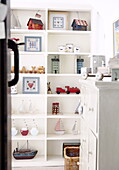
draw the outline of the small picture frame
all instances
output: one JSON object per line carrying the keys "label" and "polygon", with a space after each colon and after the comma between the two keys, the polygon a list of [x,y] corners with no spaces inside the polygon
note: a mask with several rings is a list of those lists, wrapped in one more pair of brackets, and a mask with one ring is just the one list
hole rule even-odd
{"label": "small picture frame", "polygon": [[40,78],[38,77],[23,77],[23,94],[38,94],[40,91]]}
{"label": "small picture frame", "polygon": [[49,29],[52,30],[67,30],[68,28],[68,12],[62,11],[49,11]]}
{"label": "small picture frame", "polygon": [[42,45],[41,47],[42,43],[41,45],[42,41],[42,37],[35,37],[29,36],[25,36],[25,51],[30,52],[41,52],[42,48],[41,50]]}
{"label": "small picture frame", "polygon": [[113,56],[119,58],[119,19],[117,20],[113,23]]}

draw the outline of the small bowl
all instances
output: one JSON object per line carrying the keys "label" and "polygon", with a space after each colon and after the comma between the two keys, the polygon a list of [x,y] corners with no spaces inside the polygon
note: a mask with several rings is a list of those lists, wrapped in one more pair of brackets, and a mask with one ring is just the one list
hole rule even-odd
{"label": "small bowl", "polygon": [[22,135],[23,136],[24,136],[28,135],[29,131],[28,129],[24,128],[23,127],[20,131]]}

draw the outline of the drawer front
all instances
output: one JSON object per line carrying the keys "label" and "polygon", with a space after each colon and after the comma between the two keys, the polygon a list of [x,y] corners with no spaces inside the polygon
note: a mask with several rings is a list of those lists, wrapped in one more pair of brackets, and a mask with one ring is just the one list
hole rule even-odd
{"label": "drawer front", "polygon": [[83,116],[86,120],[90,129],[92,129],[96,134],[97,118],[97,109],[98,105],[97,100],[97,93],[96,89],[91,88],[83,87],[81,101],[83,108]]}
{"label": "drawer front", "polygon": [[89,134],[88,149],[88,169],[91,170],[96,170],[96,136],[91,132],[93,131],[89,130]]}

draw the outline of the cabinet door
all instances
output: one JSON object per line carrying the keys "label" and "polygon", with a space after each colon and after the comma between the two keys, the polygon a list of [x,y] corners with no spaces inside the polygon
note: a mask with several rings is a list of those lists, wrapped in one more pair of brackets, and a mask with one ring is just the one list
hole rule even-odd
{"label": "cabinet door", "polygon": [[81,140],[80,155],[80,170],[88,170],[88,129],[86,124],[83,118],[81,121]]}
{"label": "cabinet door", "polygon": [[89,130],[89,137],[88,141],[89,139],[88,144],[88,170],[96,170],[96,136],[91,132],[93,131]]}
{"label": "cabinet door", "polygon": [[95,132],[93,133],[96,133],[96,128],[97,124],[95,123],[97,123],[96,118],[97,120],[97,106],[98,108],[97,101],[97,90],[93,88],[89,87],[85,87],[85,88],[82,100],[83,100],[83,115],[86,120],[89,127],[91,129]]}

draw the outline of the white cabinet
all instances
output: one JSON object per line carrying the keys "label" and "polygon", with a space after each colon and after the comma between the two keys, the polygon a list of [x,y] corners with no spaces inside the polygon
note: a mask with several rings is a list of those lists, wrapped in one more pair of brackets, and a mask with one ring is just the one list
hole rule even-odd
{"label": "white cabinet", "polygon": [[[83,8],[79,9],[70,9],[65,10],[61,9],[46,9],[36,7],[32,9],[24,8],[13,8],[11,13],[12,21],[11,38],[15,38],[19,39],[19,42],[23,42],[28,43],[25,41],[25,37],[40,37],[41,41],[39,51],[25,50],[26,48],[23,46],[19,46],[20,54],[20,71],[23,67],[27,68],[25,73],[20,73],[20,77],[19,82],[17,86],[17,90],[18,94],[12,96],[12,126],[14,126],[19,130],[17,135],[12,137],[12,152],[17,144],[18,141],[21,148],[28,139],[31,147],[38,150],[37,156],[31,161],[25,160],[18,161],[13,158],[12,167],[50,166],[62,166],[64,163],[64,159],[62,156],[62,149],[63,143],[75,143],[80,142],[80,129],[81,124],[80,119],[80,115],[74,114],[80,100],[81,95],[74,93],[66,94],[66,89],[65,86],[76,87],[80,88],[79,81],[79,74],[77,74],[77,58],[80,58],[84,60],[83,66],[90,67],[90,59],[89,55],[91,54],[92,24],[92,10]],[[23,94],[23,77],[39,77],[40,81],[40,90],[38,94]],[[50,13],[55,13],[53,14],[60,13],[58,15],[66,13],[68,17],[67,24],[67,29],[64,30],[55,28],[51,29],[49,25],[51,22]],[[44,25],[42,30],[28,30],[27,25],[28,20],[35,17],[36,12],[39,12],[41,16],[40,20],[41,19]],[[74,18],[78,18],[84,20],[86,20],[88,24],[87,31],[73,31],[71,27]],[[22,136],[20,133],[20,129],[26,125],[30,130],[33,126],[37,126],[39,132],[37,136],[32,136],[30,133],[26,136]],[[66,131],[64,135],[57,135],[53,132],[58,119],[62,119],[63,124]],[[73,47],[77,46],[81,48],[79,52],[74,51],[70,52],[65,51],[63,52],[59,51],[59,46],[66,46],[67,43],[73,44]],[[55,56],[59,58],[59,73],[55,75],[52,71],[52,60]],[[88,154],[87,150],[88,146],[88,134],[85,134],[82,145],[83,146],[85,154],[81,156],[83,157],[85,162],[85,155],[88,159]],[[52,103],[56,103],[54,102],[58,102],[60,106],[60,113],[56,115],[52,115]],[[72,128],[75,122],[76,120],[77,122],[78,135],[72,135]],[[96,111],[89,105],[87,107],[89,114],[94,115]],[[46,69],[44,74],[39,74],[36,70],[42,66]],[[62,88],[65,92],[59,95],[55,92],[57,87]],[[52,94],[47,94],[47,82],[50,82]],[[12,58],[11,63],[12,67],[14,65],[13,58],[13,54],[11,51],[11,56]],[[84,161],[84,166],[83,170],[86,170],[85,166],[89,163],[86,160],[86,165]],[[24,102],[24,109],[20,109],[22,102]],[[90,116],[92,121],[96,117]],[[36,66],[34,73],[32,67]],[[84,130],[88,128],[84,125]],[[30,103],[33,103],[31,108]],[[88,97],[90,101],[90,96],[88,96]],[[95,130],[95,124],[94,127]]]}
{"label": "white cabinet", "polygon": [[[81,170],[87,169],[90,170],[106,170],[104,169],[113,170],[117,170],[119,165],[119,163],[117,160],[118,154],[119,156],[118,145],[119,136],[118,133],[118,126],[119,118],[118,113],[119,107],[118,103],[119,97],[119,83],[117,82],[112,82],[108,79],[103,81],[96,81],[92,79],[93,80],[89,79],[85,80],[80,80],[80,82],[82,86],[81,102],[83,107],[83,112],[81,121],[82,122],[80,123],[85,125],[81,126],[81,143],[82,143],[81,147]],[[86,162],[86,166],[84,169],[84,162]],[[88,144],[84,145],[84,144],[88,140]],[[89,156],[82,156],[83,154],[87,155]],[[87,140],[84,139],[87,138]],[[84,129],[85,126],[85,131]]]}

